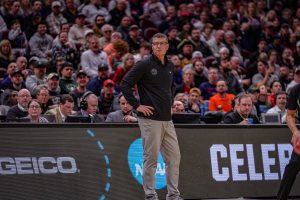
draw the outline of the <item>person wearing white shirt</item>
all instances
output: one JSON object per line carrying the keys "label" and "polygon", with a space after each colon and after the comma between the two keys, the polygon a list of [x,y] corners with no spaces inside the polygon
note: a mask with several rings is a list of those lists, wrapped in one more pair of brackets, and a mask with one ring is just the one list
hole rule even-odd
{"label": "person wearing white shirt", "polygon": [[280,91],[275,94],[274,102],[275,100],[275,106],[269,109],[266,113],[267,114],[273,114],[280,113],[281,117],[282,124],[286,122],[286,115],[287,111],[286,107],[287,101],[287,93],[283,91]]}

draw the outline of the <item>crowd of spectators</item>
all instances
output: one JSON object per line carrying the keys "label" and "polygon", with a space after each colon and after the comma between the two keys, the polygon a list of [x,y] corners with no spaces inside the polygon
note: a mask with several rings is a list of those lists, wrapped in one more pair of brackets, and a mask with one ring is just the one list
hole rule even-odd
{"label": "crowd of spectators", "polygon": [[[200,118],[211,117],[218,118],[221,112],[224,123],[259,123],[263,113],[280,113],[283,122],[285,121],[287,94],[293,86],[300,83],[300,1],[293,0],[145,0],[5,0],[0,3],[0,113],[2,121],[25,121],[45,123],[51,121],[58,123],[67,121],[69,116],[88,117],[91,122],[137,122],[136,112],[120,92],[120,83],[125,75],[139,60],[147,58],[151,53],[151,37],[156,33],[161,32],[167,35],[170,45],[167,55],[174,65],[174,96],[173,113],[199,114]],[[137,97],[139,92],[133,88]]]}

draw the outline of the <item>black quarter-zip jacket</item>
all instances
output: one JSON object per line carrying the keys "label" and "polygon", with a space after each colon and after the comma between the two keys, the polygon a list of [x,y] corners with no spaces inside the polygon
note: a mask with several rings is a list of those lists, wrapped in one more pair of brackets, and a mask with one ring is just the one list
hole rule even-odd
{"label": "black quarter-zip jacket", "polygon": [[[121,83],[121,90],[126,100],[136,109],[140,104],[154,107],[154,114],[150,116],[143,116],[142,113],[139,113],[140,116],[151,119],[161,121],[171,121],[171,108],[173,100],[173,64],[165,57],[165,64],[162,64],[158,58],[154,55],[152,55],[147,59],[137,62],[135,66],[126,74]],[[132,88],[137,83],[140,102],[134,97]]]}

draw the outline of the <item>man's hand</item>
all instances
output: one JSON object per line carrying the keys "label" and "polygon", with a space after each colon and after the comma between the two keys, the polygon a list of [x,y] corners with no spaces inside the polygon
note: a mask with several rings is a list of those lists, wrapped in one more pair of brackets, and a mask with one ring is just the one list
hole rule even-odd
{"label": "man's hand", "polygon": [[300,131],[298,130],[294,132],[293,135],[291,142],[293,146],[295,152],[299,155],[300,155]]}
{"label": "man's hand", "polygon": [[137,118],[134,117],[129,115],[125,115],[124,118],[123,118],[126,123],[137,122]]}
{"label": "man's hand", "polygon": [[153,112],[154,108],[150,106],[140,105],[136,110],[139,112],[143,113],[145,116],[149,116],[153,115]]}

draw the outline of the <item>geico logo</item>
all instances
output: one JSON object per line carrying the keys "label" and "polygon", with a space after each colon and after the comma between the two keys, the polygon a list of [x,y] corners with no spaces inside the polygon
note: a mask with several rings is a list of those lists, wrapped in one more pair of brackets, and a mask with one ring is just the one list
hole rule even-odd
{"label": "geico logo", "polygon": [[58,173],[65,174],[70,174],[77,173],[78,170],[77,167],[75,159],[72,157],[31,157],[0,157],[0,175],[24,174],[54,174]]}
{"label": "geico logo", "polygon": [[[247,181],[274,180],[278,180],[282,178],[285,167],[288,162],[292,152],[292,146],[289,144],[262,144],[257,148],[255,149],[256,155],[254,152],[253,144],[230,144],[226,146],[222,144],[215,144],[210,147],[211,169],[214,180],[219,181],[229,181],[230,177],[232,181]],[[259,164],[262,163],[262,166]]]}

